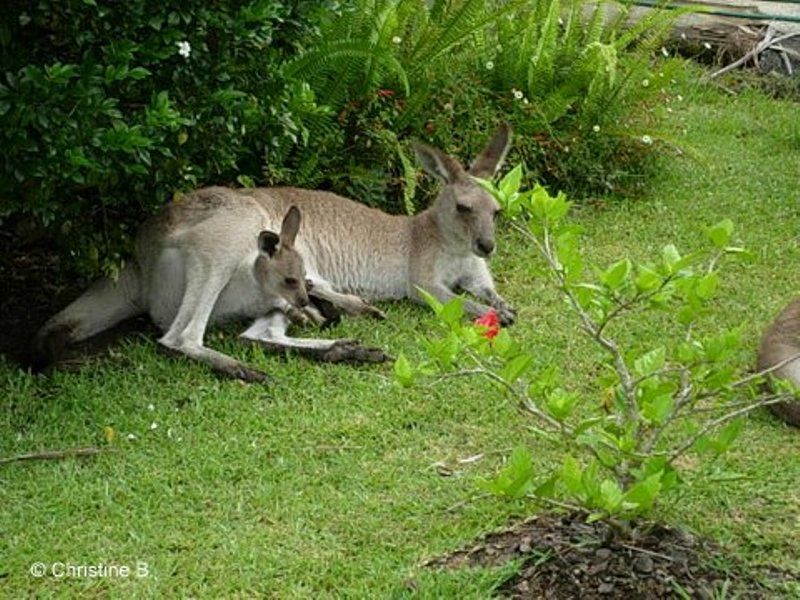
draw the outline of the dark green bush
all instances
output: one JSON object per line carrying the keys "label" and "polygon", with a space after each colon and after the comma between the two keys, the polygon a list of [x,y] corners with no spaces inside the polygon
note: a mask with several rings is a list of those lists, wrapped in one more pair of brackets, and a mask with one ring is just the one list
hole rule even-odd
{"label": "dark green bush", "polygon": [[408,143],[411,138],[422,138],[465,160],[473,156],[499,121],[510,121],[517,133],[512,160],[524,161],[537,181],[577,195],[626,191],[640,182],[659,136],[650,106],[662,99],[677,63],[653,61],[653,49],[668,18],[659,14],[631,33],[603,19],[602,3],[586,0],[350,0],[329,6],[309,0],[239,0],[223,2],[52,0],[11,0],[0,7],[0,140],[0,223],[51,234],[87,270],[114,267],[140,219],[180,191],[209,184],[287,184],[330,189],[394,212],[415,212],[419,199],[417,173]]}
{"label": "dark green bush", "polygon": [[287,84],[278,69],[298,39],[308,34],[321,3],[299,1],[253,0],[194,2],[139,0],[112,3],[89,0],[9,0],[0,9],[0,144],[3,148],[0,170],[0,224],[14,222],[44,226],[68,247],[84,266],[96,269],[98,255],[114,262],[111,252],[125,246],[130,224],[169,199],[176,191],[210,183],[233,183],[239,178],[258,177],[267,151],[293,145],[303,134],[301,111],[314,110],[300,84]]}

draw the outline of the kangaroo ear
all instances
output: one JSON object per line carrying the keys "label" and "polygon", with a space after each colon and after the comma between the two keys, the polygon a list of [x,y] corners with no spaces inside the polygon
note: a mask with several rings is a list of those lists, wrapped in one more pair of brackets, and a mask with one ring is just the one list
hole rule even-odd
{"label": "kangaroo ear", "polygon": [[301,223],[301,212],[296,206],[292,206],[285,216],[281,227],[280,238],[282,244],[287,247],[293,246],[295,240]]}
{"label": "kangaroo ear", "polygon": [[511,144],[512,134],[512,129],[508,123],[504,123],[493,135],[483,150],[475,159],[470,167],[469,174],[484,179],[489,179],[494,176],[504,160]]}
{"label": "kangaroo ear", "polygon": [[280,241],[280,237],[276,233],[266,230],[259,233],[258,244],[259,250],[263,253],[271,257],[275,254],[278,245]]}
{"label": "kangaroo ear", "polygon": [[458,161],[441,151],[428,145],[418,141],[414,141],[412,145],[419,162],[428,173],[442,180],[447,183],[452,183],[465,176],[464,170]]}

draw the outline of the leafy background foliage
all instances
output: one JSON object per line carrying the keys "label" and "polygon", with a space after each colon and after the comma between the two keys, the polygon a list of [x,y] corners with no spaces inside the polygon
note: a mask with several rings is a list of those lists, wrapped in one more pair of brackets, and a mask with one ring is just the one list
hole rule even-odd
{"label": "leafy background foliage", "polygon": [[[418,212],[432,182],[418,179],[408,140],[423,138],[468,161],[499,122],[510,121],[518,133],[515,150],[535,179],[579,197],[608,192],[629,193],[641,185],[654,149],[665,147],[653,106],[668,95],[679,61],[654,60],[661,34],[672,16],[660,13],[633,30],[623,30],[620,19],[606,20],[605,4],[578,0],[449,0],[350,0],[341,4],[269,0],[198,3],[156,2],[97,3],[92,0],[12,0],[0,8],[0,138],[5,149],[0,169],[0,225],[13,227],[20,238],[51,236],[84,272],[114,269],[140,220],[176,194],[203,185],[290,185],[330,189],[393,212]],[[181,43],[189,43],[188,57],[179,52]]]}

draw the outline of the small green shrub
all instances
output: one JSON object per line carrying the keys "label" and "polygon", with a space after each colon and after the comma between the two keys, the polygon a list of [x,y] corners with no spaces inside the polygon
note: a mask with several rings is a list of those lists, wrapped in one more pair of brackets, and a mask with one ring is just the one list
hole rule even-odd
{"label": "small green shrub", "polygon": [[[652,261],[636,262],[626,257],[598,270],[586,264],[579,247],[577,229],[568,222],[569,204],[562,193],[552,197],[542,186],[520,193],[521,167],[515,168],[496,187],[485,181],[516,229],[526,238],[544,263],[544,269],[575,316],[582,332],[598,350],[599,368],[563,376],[556,365],[544,363],[514,340],[509,330],[499,330],[486,318],[483,325],[464,324],[461,298],[444,305],[429,297],[444,331],[442,338],[423,341],[428,361],[414,367],[401,355],[395,365],[396,379],[403,385],[413,385],[417,379],[437,376],[438,382],[456,376],[483,377],[536,422],[531,428],[562,451],[562,461],[538,474],[523,444],[515,450],[498,476],[480,484],[488,491],[512,498],[531,497],[590,510],[593,518],[612,518],[624,521],[650,511],[660,497],[680,484],[679,463],[689,451],[711,458],[727,451],[744,424],[739,417],[757,408],[786,398],[785,392],[763,396],[759,386],[763,374],[744,376],[737,365],[742,345],[740,330],[721,331],[709,336],[697,336],[694,325],[713,311],[712,301],[718,289],[720,260],[745,254],[742,249],[731,245],[733,225],[728,219],[706,229],[710,247],[684,256],[672,245],[666,245]],[[681,335],[641,338],[626,348],[614,332],[632,311],[663,311],[673,316]],[[588,373],[598,373],[589,384],[593,393],[578,392],[587,388]]]}

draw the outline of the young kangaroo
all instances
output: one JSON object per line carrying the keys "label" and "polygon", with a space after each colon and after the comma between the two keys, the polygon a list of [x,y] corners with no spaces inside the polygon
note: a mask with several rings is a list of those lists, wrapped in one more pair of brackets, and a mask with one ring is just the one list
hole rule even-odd
{"label": "young kangaroo", "polygon": [[[791,303],[781,312],[773,323],[763,335],[758,356],[758,370],[762,371],[784,361],[789,361],[773,372],[772,376],[790,381],[796,385],[800,386],[800,298]],[[777,417],[790,424],[800,428],[800,401],[788,401],[768,406]],[[798,360],[789,360],[796,356]]]}
{"label": "young kangaroo", "polygon": [[276,336],[281,339],[282,347],[291,347],[323,360],[375,361],[385,359],[381,352],[361,347],[349,340],[295,340],[273,332],[269,340],[262,339],[261,333],[280,322],[283,331],[289,325],[286,315],[295,316],[309,303],[303,259],[294,247],[301,220],[300,210],[295,205],[286,209],[278,235],[267,229],[268,219],[258,204],[246,198],[234,198],[212,189],[198,191],[179,202],[170,204],[143,225],[137,237],[134,261],[125,267],[117,281],[101,280],[44,325],[34,340],[34,356],[39,365],[53,360],[65,345],[83,340],[137,314],[147,313],[164,334],[158,341],[167,348],[208,364],[219,373],[248,381],[264,381],[267,375],[202,344],[207,325],[236,317],[258,318],[243,334],[242,338],[273,347]]}
{"label": "young kangaroo", "polygon": [[275,223],[289,206],[296,205],[302,209],[304,216],[304,233],[296,246],[304,258],[308,275],[314,290],[348,313],[367,312],[360,297],[370,300],[398,299],[407,297],[420,301],[419,289],[427,291],[443,302],[451,299],[461,290],[476,298],[465,303],[465,311],[474,316],[482,314],[492,305],[505,325],[512,323],[516,314],[496,291],[486,260],[496,247],[494,221],[500,209],[496,201],[472,177],[491,178],[500,166],[510,146],[511,130],[505,125],[496,132],[467,171],[456,160],[436,149],[421,143],[415,144],[416,154],[426,171],[444,182],[444,186],[430,208],[415,216],[393,216],[332,193],[291,188],[270,188],[231,190],[232,194],[253,199],[268,215],[271,223]]}

